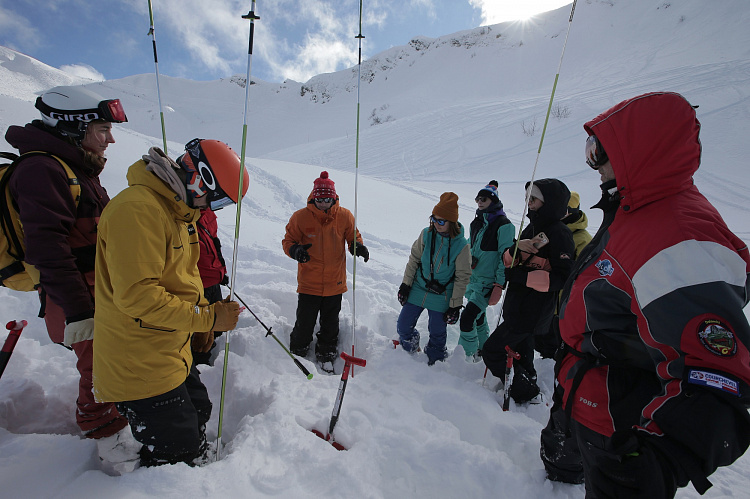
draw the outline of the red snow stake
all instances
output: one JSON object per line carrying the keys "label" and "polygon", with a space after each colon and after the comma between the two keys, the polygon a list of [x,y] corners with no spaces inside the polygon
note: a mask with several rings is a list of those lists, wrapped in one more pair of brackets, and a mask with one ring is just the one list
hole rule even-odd
{"label": "red snow stake", "polygon": [[27,326],[27,321],[23,320],[18,321],[11,321],[6,324],[6,328],[9,330],[9,334],[0,352],[0,377],[1,377],[9,361],[11,355],[19,338],[22,331]]}
{"label": "red snow stake", "polygon": [[502,409],[504,411],[509,411],[509,379],[514,359],[520,359],[520,355],[508,346],[506,345],[505,349],[507,353],[507,357],[505,373],[504,380],[504,395]]}
{"label": "red snow stake", "polygon": [[341,356],[345,362],[340,383],[329,426],[328,433],[324,436],[320,431],[313,429],[312,432],[321,438],[329,442],[338,450],[348,450],[333,439],[333,431],[339,417],[342,403],[348,379],[350,369],[352,365],[356,365],[362,367],[366,366],[366,360],[352,356],[342,351]]}

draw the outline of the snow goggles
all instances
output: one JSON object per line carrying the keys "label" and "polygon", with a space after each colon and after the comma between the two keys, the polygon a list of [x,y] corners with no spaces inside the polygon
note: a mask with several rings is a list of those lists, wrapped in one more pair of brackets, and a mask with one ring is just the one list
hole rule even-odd
{"label": "snow goggles", "polygon": [[430,218],[431,221],[436,224],[440,226],[444,226],[448,220],[442,219],[436,219],[434,215],[431,215]]}
{"label": "snow goggles", "polygon": [[483,196],[478,196],[475,198],[475,202],[485,202],[489,199],[487,197]]}
{"label": "snow goggles", "polygon": [[73,110],[63,110],[54,108],[46,104],[41,97],[38,97],[35,106],[44,114],[54,119],[60,120],[64,122],[82,122],[87,123],[94,120],[102,120],[114,123],[120,123],[128,121],[121,102],[119,99],[113,99],[100,101],[97,107],[93,109]]}
{"label": "snow goggles", "polygon": [[591,135],[586,139],[585,152],[586,163],[595,170],[597,170],[609,160],[608,156],[597,137],[595,135]]}
{"label": "snow goggles", "polygon": [[317,202],[324,203],[332,203],[334,200],[334,198],[330,197],[326,197],[324,198],[315,198],[316,203]]}

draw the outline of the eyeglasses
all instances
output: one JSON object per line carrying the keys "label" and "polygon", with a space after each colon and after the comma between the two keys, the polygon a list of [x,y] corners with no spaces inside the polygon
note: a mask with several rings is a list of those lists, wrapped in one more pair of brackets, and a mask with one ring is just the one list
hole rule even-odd
{"label": "eyeglasses", "polygon": [[326,198],[315,198],[315,202],[324,203],[332,203],[334,200],[334,198],[328,197]]}
{"label": "eyeglasses", "polygon": [[483,203],[487,201],[488,199],[487,197],[483,196],[478,196],[475,198],[475,202],[479,203]]}
{"label": "eyeglasses", "polygon": [[591,135],[586,139],[585,152],[586,163],[595,170],[597,170],[609,160],[607,155],[596,135]]}
{"label": "eyeglasses", "polygon": [[433,215],[431,215],[430,218],[431,221],[436,224],[440,226],[444,226],[448,220],[442,219],[438,219]]}

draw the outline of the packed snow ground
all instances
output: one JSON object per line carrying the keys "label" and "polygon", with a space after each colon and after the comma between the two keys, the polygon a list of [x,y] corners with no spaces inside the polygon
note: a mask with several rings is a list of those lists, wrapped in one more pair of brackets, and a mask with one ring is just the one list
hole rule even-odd
{"label": "packed snow ground", "polygon": [[[447,361],[428,368],[423,353],[413,357],[390,345],[400,307],[395,296],[411,246],[442,192],[450,189],[460,195],[460,220],[467,225],[473,217],[475,192],[496,177],[510,219],[519,227],[523,205],[523,185],[534,167],[550,91],[568,25],[569,7],[541,16],[536,25],[500,24],[434,39],[417,38],[363,62],[360,169],[354,172],[356,69],[316,77],[304,84],[255,82],[251,89],[247,163],[252,184],[242,207],[235,291],[286,345],[296,309],[296,263],[281,252],[281,242],[288,217],[303,205],[320,170],[328,170],[345,207],[354,210],[356,181],[358,225],[372,256],[369,262],[356,261],[356,293],[352,263],[341,315],[340,349],[348,351],[355,336],[357,356],[368,360],[350,379],[334,436],[350,450],[340,453],[309,430],[327,430],[340,378],[319,373],[310,360],[302,360],[315,377],[308,381],[281,348],[247,311],[231,334],[223,428],[223,460],[196,469],[181,465],[139,470],[122,478],[102,474],[94,442],[81,439],[74,418],[78,376],[73,353],[49,342],[34,296],[0,289],[0,320],[29,320],[0,383],[0,489],[3,497],[443,497],[583,497],[583,487],[546,482],[539,454],[539,432],[547,420],[548,406],[500,408],[491,375],[482,383],[484,365],[466,362],[459,347]],[[580,193],[584,210],[598,199],[598,177],[582,162],[583,122],[621,100],[651,90],[675,90],[697,104],[705,155],[695,181],[739,236],[750,241],[747,123],[750,119],[750,17],[745,0],[673,2],[646,0],[588,0],[579,2],[555,96],[560,118],[551,117],[535,177],[559,177]],[[226,140],[239,152],[245,82],[241,76],[210,83],[162,78],[170,155],[176,156],[194,136]],[[125,187],[125,169],[161,139],[153,74],[90,85],[97,93],[123,99],[130,122],[117,127],[102,180],[112,196]],[[54,85],[86,83],[0,46],[0,131],[38,116],[32,104],[38,93]],[[711,476],[714,486],[704,497],[742,497],[750,487],[750,456]],[[208,437],[216,439],[224,355],[222,338],[215,366],[201,370],[215,406]],[[220,235],[229,254],[235,233],[234,208],[219,211]],[[548,399],[552,386],[552,362],[538,359],[540,383]],[[449,350],[457,344],[458,326],[449,326]],[[699,497],[691,486],[678,492],[678,497]],[[601,215],[589,210],[593,234]],[[497,324],[497,307],[488,311],[490,324]],[[426,343],[426,316],[417,324]],[[535,134],[523,133],[535,124]]]}

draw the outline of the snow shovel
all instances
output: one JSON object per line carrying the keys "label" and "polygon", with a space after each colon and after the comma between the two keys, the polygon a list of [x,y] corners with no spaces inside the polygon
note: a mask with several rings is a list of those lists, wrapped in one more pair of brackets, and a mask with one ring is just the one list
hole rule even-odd
{"label": "snow shovel", "polygon": [[329,426],[328,432],[325,436],[319,431],[314,429],[310,430],[319,437],[329,442],[338,450],[347,450],[344,446],[334,440],[333,435],[334,428],[338,420],[345,391],[351,366],[356,365],[362,367],[366,366],[366,360],[352,356],[342,351],[340,356],[345,362],[340,383]]}
{"label": "snow shovel", "polygon": [[507,353],[507,357],[505,373],[504,380],[504,393],[502,409],[504,411],[509,411],[509,403],[510,399],[509,394],[510,387],[509,386],[509,380],[511,371],[513,364],[513,359],[520,359],[520,355],[512,349],[507,344],[505,348]]}
{"label": "snow shovel", "polygon": [[6,324],[6,328],[9,330],[9,334],[0,352],[0,377],[1,377],[8,363],[12,353],[23,329],[27,326],[27,321],[23,320],[11,321]]}

